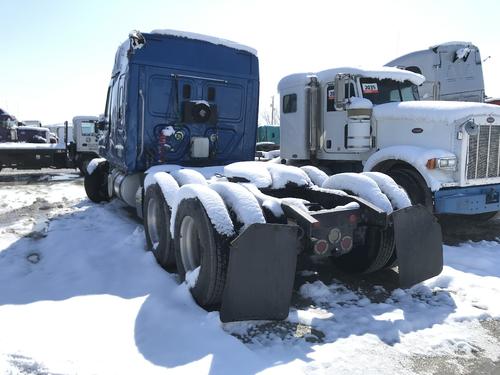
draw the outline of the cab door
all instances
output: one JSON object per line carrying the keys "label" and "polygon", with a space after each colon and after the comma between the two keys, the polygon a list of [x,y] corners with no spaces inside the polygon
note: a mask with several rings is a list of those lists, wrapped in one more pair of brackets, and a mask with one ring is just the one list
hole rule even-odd
{"label": "cab door", "polygon": [[[344,110],[339,110],[335,109],[335,90],[334,83],[330,82],[323,87],[321,95],[323,102],[322,106],[323,118],[323,138],[321,141],[323,151],[327,153],[345,153],[347,150],[345,146],[345,128],[347,124],[347,112]],[[345,85],[345,97],[348,98],[357,95],[355,82],[351,80],[348,84]]]}

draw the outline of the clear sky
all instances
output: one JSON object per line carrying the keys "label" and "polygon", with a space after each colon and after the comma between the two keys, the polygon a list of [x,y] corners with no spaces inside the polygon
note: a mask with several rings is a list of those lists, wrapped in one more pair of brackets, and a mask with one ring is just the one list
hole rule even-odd
{"label": "clear sky", "polygon": [[500,1],[433,0],[393,1],[384,0],[310,1],[174,0],[121,0],[0,0],[1,47],[0,52],[0,106],[13,114],[20,120],[40,120],[45,124],[62,122],[76,115],[97,115],[103,112],[106,91],[116,49],[133,28],[146,32],[160,28],[183,30],[221,37],[251,46],[258,50],[261,74],[261,91],[260,112],[269,111],[271,96],[275,94],[278,81],[287,74],[306,71],[314,71],[346,65],[381,65],[403,54],[448,41],[471,41],[481,49],[482,59],[491,56],[484,64],[486,95],[500,97]]}

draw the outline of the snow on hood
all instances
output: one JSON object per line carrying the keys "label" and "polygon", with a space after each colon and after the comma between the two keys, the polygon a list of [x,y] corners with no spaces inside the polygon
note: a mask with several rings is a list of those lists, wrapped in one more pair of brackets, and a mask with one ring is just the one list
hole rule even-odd
{"label": "snow on hood", "polygon": [[156,29],[149,32],[152,34],[168,35],[172,36],[181,37],[208,42],[217,45],[221,45],[235,49],[245,51],[253,55],[257,56],[257,51],[251,47],[247,46],[228,40],[216,37],[195,33],[176,30],[168,29]]}
{"label": "snow on hood", "polygon": [[410,102],[388,103],[374,106],[373,115],[377,120],[383,119],[418,120],[432,122],[451,122],[472,116],[489,115],[494,115],[500,117],[500,106],[488,104],[467,102],[433,101],[414,101]]}

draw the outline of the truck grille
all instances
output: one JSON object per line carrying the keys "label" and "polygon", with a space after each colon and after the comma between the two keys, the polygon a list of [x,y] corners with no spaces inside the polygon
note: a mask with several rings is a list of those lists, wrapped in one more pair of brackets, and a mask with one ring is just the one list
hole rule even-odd
{"label": "truck grille", "polygon": [[490,125],[480,125],[478,134],[469,136],[468,154],[467,175],[467,180],[493,177],[500,177],[500,126]]}

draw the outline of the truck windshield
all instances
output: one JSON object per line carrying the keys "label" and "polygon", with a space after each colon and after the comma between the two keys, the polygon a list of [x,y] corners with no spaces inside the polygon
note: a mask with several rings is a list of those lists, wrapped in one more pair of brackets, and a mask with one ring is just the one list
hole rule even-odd
{"label": "truck windshield", "polygon": [[369,99],[374,104],[382,104],[392,102],[412,101],[419,100],[418,90],[416,85],[408,81],[400,82],[390,79],[382,79],[382,80],[371,78],[360,78],[360,81],[363,97]]}
{"label": "truck windshield", "polygon": [[93,134],[94,132],[94,125],[96,125],[92,122],[82,122],[81,125],[81,132],[82,136],[89,136]]}

